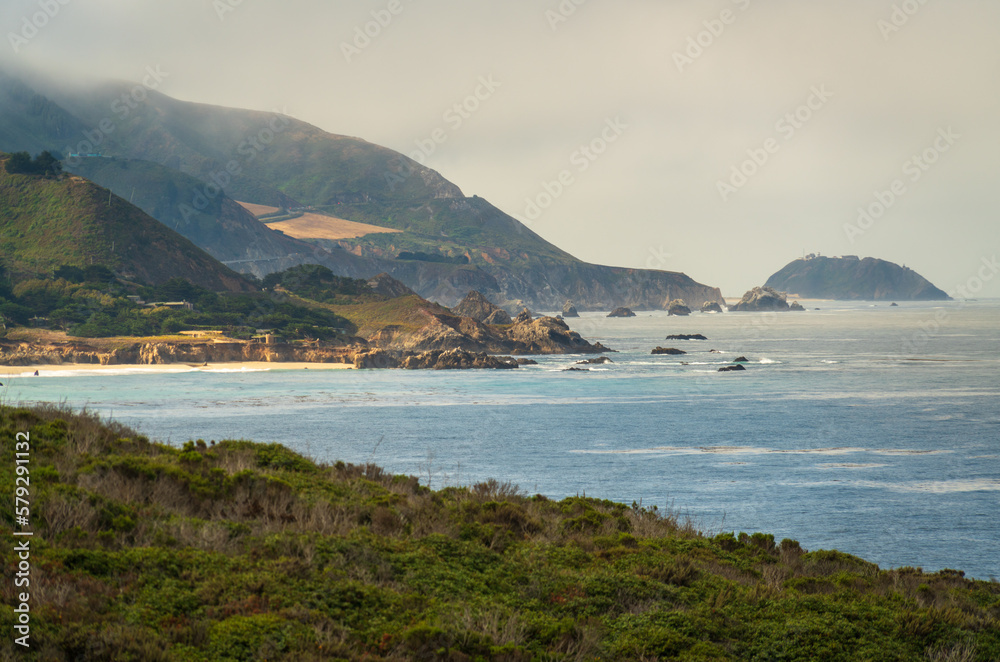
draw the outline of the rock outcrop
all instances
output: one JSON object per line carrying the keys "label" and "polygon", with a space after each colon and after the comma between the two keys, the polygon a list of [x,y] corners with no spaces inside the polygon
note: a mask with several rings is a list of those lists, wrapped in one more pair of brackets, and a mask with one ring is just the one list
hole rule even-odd
{"label": "rock outcrop", "polygon": [[688,352],[674,348],[664,348],[659,346],[654,349],[651,352],[652,355],[684,355]]}
{"label": "rock outcrop", "polygon": [[737,364],[736,365],[726,366],[718,369],[719,372],[729,372],[740,371],[744,371],[747,369],[743,365]]}
{"label": "rock outcrop", "polygon": [[527,308],[523,308],[513,321],[515,324],[519,324],[532,321],[532,314]]}
{"label": "rock outcrop", "polygon": [[675,299],[668,304],[668,315],[679,316],[687,316],[691,314],[691,310],[683,300]]}
{"label": "rock outcrop", "polygon": [[600,365],[614,363],[611,359],[605,356],[589,359],[577,362],[577,365]]}
{"label": "rock outcrop", "polygon": [[[479,322],[494,324],[512,324],[511,318],[507,312],[487,299],[484,295],[474,290],[469,292],[459,305],[453,307],[452,311],[461,316],[471,318]],[[489,322],[488,319],[501,320]]]}
{"label": "rock outcrop", "polygon": [[607,317],[612,318],[622,318],[635,317],[636,315],[632,310],[626,307],[618,307],[608,314]]}
{"label": "rock outcrop", "polygon": [[513,321],[508,313],[502,309],[497,309],[488,316],[483,322],[484,324],[493,325],[509,325],[513,323]]}
{"label": "rock outcrop", "polygon": [[805,311],[805,308],[797,301],[793,301],[789,306],[789,311]]}
{"label": "rock outcrop", "polygon": [[416,293],[405,285],[388,274],[383,272],[368,280],[367,284],[377,294],[385,296],[389,298],[396,298],[413,295]]}
{"label": "rock outcrop", "polygon": [[787,301],[787,295],[783,292],[779,292],[770,287],[756,287],[745,293],[738,303],[730,307],[730,311],[753,312],[786,311],[790,308]]}
{"label": "rock outcrop", "polygon": [[565,318],[574,318],[579,317],[578,311],[572,301],[568,300],[564,303],[562,310],[562,316]]}
{"label": "rock outcrop", "polygon": [[715,302],[710,302],[706,301],[701,307],[700,311],[703,313],[722,313],[723,310],[719,303]]}
{"label": "rock outcrop", "polygon": [[503,333],[507,342],[508,352],[515,354],[561,354],[584,353],[601,353],[610,351],[600,343],[591,343],[581,337],[579,333],[571,330],[565,321],[550,317],[542,317],[534,320],[517,322]]}
{"label": "rock outcrop", "polygon": [[665,340],[708,340],[708,338],[701,334],[676,334],[672,335],[668,335]]}
{"label": "rock outcrop", "polygon": [[518,361],[510,357],[500,357],[482,353],[470,352],[460,349],[411,352],[374,349],[357,353],[353,357],[354,366],[359,369],[431,369],[440,370],[463,369],[515,369],[519,367]]}

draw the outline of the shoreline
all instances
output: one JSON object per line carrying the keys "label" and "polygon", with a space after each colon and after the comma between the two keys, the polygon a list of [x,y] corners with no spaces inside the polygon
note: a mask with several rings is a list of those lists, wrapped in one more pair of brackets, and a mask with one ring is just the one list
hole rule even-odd
{"label": "shoreline", "polygon": [[69,373],[149,373],[220,372],[254,372],[284,370],[347,370],[354,369],[354,365],[343,363],[278,362],[262,362],[240,361],[238,362],[210,362],[204,365],[183,362],[159,364],[98,364],[78,363],[44,364],[17,366],[0,365],[0,378],[34,377],[37,370],[40,378]]}

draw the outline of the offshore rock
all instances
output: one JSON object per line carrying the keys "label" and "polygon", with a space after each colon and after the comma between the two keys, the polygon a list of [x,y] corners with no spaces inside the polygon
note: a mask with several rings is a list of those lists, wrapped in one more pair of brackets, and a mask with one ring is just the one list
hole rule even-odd
{"label": "offshore rock", "polygon": [[683,300],[675,299],[668,304],[668,315],[679,316],[687,316],[691,314],[691,310]]}
{"label": "offshore rock", "polygon": [[752,312],[783,311],[789,310],[786,293],[777,291],[770,287],[756,287],[745,293],[739,302],[730,308],[731,311]]}
{"label": "offshore rock", "polygon": [[618,307],[606,316],[612,318],[622,318],[635,317],[636,315],[632,310],[626,307]]}

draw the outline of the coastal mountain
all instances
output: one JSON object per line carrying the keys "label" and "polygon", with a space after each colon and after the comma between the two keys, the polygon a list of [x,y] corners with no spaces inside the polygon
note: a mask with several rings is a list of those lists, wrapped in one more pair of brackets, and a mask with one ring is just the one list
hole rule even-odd
{"label": "coastal mountain", "polygon": [[[423,296],[451,306],[457,303],[471,290],[478,290],[503,307],[516,303],[543,310],[559,310],[568,298],[583,310],[606,310],[623,305],[638,309],[664,309],[671,300],[722,302],[721,293],[681,273],[586,264],[551,244],[510,216],[477,196],[469,197],[441,175],[396,152],[353,137],[333,135],[279,112],[249,111],[178,101],[150,89],[112,82],[57,85],[34,76],[30,81],[0,74],[0,107],[8,124],[0,130],[0,149],[37,151],[45,149],[61,153],[69,170],[79,169],[127,199],[133,199],[164,224],[178,229],[215,255],[225,257],[235,269],[260,276],[306,262],[322,263],[341,275],[368,278],[385,271]],[[295,235],[324,251],[305,258],[301,243],[282,242],[262,230],[229,204],[229,199],[291,211],[306,208],[319,218],[316,232]],[[193,178],[211,202],[194,222],[197,232],[178,227],[178,201],[186,200],[192,182],[176,180],[136,161],[147,162]],[[321,226],[325,216],[399,231],[331,239]],[[104,158],[84,156],[97,153],[121,160],[137,171],[128,176],[120,164],[108,164]],[[211,228],[213,219],[223,230]]]}
{"label": "coastal mountain", "polygon": [[913,270],[884,260],[868,257],[861,259],[856,256],[832,257],[811,256],[795,260],[770,277],[766,283],[767,287],[804,298],[815,298],[845,300],[949,300],[949,296]]}
{"label": "coastal mountain", "polygon": [[194,243],[218,260],[237,270],[262,278],[268,274],[305,264],[318,264],[329,268],[344,276],[362,278],[384,270],[385,264],[378,260],[360,257],[343,250],[328,251],[312,243],[297,239],[269,227],[242,205],[222,192],[212,196],[205,195],[205,183],[195,177],[150,161],[102,156],[74,159],[67,169],[113,191]]}
{"label": "coastal mountain", "polygon": [[255,288],[241,276],[220,263],[183,237],[129,203],[81,177],[71,176],[49,177],[26,174],[11,174],[6,171],[8,155],[0,154],[0,252],[5,272],[20,279],[50,274],[63,265],[82,267],[102,264],[125,277],[157,285],[179,276],[211,290],[251,291]]}

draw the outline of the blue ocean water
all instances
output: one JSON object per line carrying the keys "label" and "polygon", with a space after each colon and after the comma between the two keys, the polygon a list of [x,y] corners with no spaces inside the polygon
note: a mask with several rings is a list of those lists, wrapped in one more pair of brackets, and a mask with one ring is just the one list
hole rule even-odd
{"label": "blue ocean water", "polygon": [[[620,320],[587,313],[569,323],[586,337],[618,350],[610,363],[582,373],[563,370],[584,357],[536,357],[540,365],[512,371],[322,371],[316,370],[131,372],[20,377],[5,380],[5,402],[61,402],[94,410],[135,426],[153,438],[178,444],[190,439],[246,438],[283,443],[322,461],[375,462],[395,472],[415,474],[434,487],[497,478],[554,498],[577,494],[674,508],[706,531],[763,531],[797,539],[807,549],[834,548],[861,556],[884,567],[957,568],[978,579],[1000,575],[1000,300],[969,302],[878,304],[817,302],[821,310],[776,314],[698,314],[681,319],[656,312]],[[741,354],[751,361],[746,372],[719,373],[717,369]],[[665,341],[672,333],[703,333],[709,341]],[[684,348],[684,356],[650,356],[656,345]]]}

